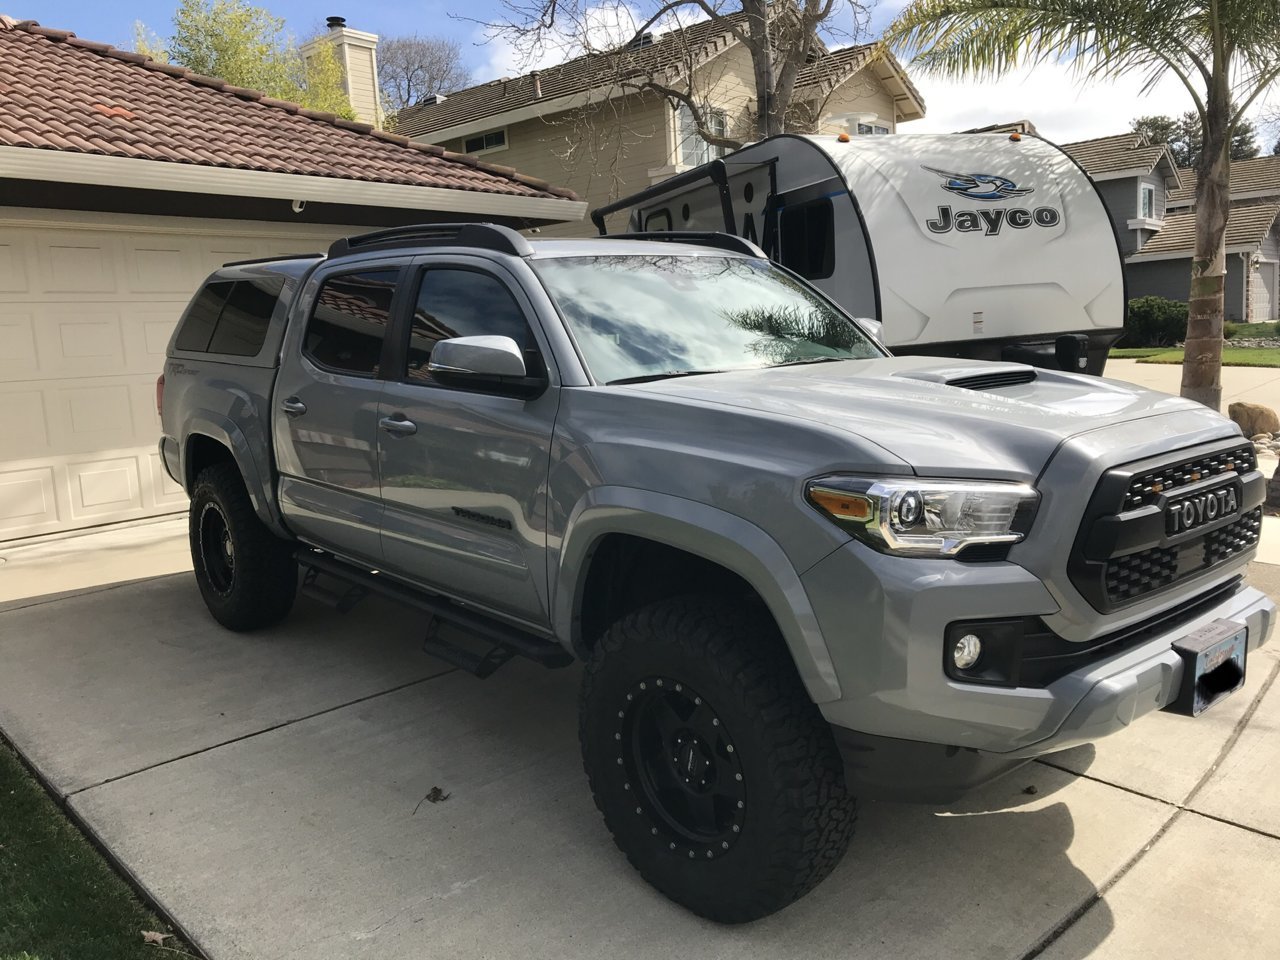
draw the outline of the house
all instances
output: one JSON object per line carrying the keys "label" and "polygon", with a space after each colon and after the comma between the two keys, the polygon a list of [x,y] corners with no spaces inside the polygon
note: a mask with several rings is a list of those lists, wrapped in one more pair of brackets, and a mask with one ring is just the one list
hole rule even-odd
{"label": "house", "polygon": [[[1195,234],[1195,171],[1176,167],[1168,146],[1148,144],[1141,134],[1128,133],[1062,145],[1084,168],[1098,188],[1115,224],[1126,266],[1129,298],[1154,295],[1185,302],[1189,297]],[[1225,317],[1228,321],[1251,322],[1276,320],[1280,303],[1280,169],[1280,156],[1233,162],[1230,184],[1231,206],[1226,235]]]}
{"label": "house", "polygon": [[[555,67],[480,84],[406,108],[396,119],[396,130],[414,139],[513,165],[532,174],[569,185],[593,207],[644,188],[726,152],[698,135],[692,111],[641,85],[654,83],[688,92],[702,107],[714,132],[743,141],[752,139],[757,110],[751,58],[729,28],[742,18],[741,13],[657,35],[644,34],[620,52],[587,54]],[[871,44],[823,52],[798,73],[792,116],[802,130],[870,135],[897,132],[899,124],[925,115],[924,101],[896,60]],[[582,235],[592,232],[589,224],[572,224],[543,232]]]}
{"label": "house", "polygon": [[458,155],[356,122],[321,114],[37,24],[0,17],[0,542],[185,509],[185,495],[165,474],[158,458],[154,384],[175,322],[205,275],[226,261],[323,249],[337,236],[406,222],[484,219],[521,227],[581,219],[585,207],[571,192],[479,158]]}

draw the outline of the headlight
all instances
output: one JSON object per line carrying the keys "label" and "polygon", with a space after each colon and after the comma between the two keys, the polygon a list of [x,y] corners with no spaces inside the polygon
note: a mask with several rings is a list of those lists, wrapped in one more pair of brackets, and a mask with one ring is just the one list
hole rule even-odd
{"label": "headlight", "polygon": [[951,557],[970,547],[982,544],[995,545],[1016,543],[1025,536],[1035,512],[1039,494],[1029,485],[1016,483],[902,479],[876,480],[833,475],[808,482],[805,495],[811,504],[857,538],[882,551],[913,556]]}

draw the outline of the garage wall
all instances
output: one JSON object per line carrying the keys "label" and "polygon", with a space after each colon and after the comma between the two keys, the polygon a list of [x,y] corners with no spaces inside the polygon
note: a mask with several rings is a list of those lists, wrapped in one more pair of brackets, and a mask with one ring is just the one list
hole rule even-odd
{"label": "garage wall", "polygon": [[154,387],[175,322],[204,276],[226,261],[322,249],[334,237],[359,230],[338,226],[307,226],[0,208],[0,541],[184,510],[185,493],[165,475],[156,449],[160,427],[154,404]]}

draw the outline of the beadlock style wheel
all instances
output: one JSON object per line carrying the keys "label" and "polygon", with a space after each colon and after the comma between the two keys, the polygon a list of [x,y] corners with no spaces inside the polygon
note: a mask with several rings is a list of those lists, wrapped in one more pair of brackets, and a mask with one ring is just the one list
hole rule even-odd
{"label": "beadlock style wheel", "polygon": [[635,684],[618,713],[617,741],[624,791],[635,791],[636,813],[650,823],[650,834],[673,855],[709,859],[728,851],[740,835],[746,812],[746,786],[743,768],[727,729],[703,696],[672,678],[650,677]]}

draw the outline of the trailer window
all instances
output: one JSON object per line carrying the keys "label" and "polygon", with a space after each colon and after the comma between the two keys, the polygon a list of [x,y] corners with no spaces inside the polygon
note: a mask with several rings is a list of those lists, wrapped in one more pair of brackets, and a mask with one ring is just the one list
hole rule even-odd
{"label": "trailer window", "polygon": [[812,201],[783,206],[779,216],[780,263],[804,277],[811,280],[830,278],[834,271],[834,208],[830,198],[820,198]]}

